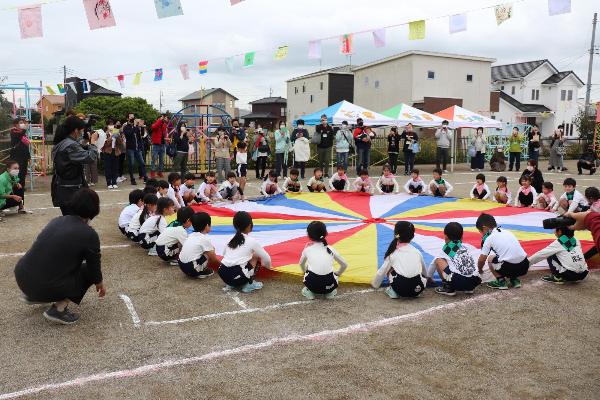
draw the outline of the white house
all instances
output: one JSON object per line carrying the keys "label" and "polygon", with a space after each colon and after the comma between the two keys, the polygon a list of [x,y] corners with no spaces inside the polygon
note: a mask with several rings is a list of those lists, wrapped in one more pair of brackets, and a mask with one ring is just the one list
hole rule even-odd
{"label": "white house", "polygon": [[579,108],[577,101],[578,90],[585,85],[573,71],[558,71],[548,59],[513,64],[492,66],[492,89],[500,91],[499,110],[495,118],[506,123],[518,123],[537,124],[543,136],[550,136],[559,124],[564,124],[566,136],[580,136],[573,123],[573,119],[577,113]]}

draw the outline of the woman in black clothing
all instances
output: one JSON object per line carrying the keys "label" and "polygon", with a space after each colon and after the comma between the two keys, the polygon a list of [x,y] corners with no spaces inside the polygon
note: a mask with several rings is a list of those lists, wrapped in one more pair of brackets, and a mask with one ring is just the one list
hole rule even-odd
{"label": "woman in black clothing", "polygon": [[99,214],[99,196],[93,191],[84,187],[73,194],[71,206],[73,214],[55,218],[42,230],[30,249],[18,262],[14,270],[17,283],[23,294],[23,300],[29,304],[43,304],[53,302],[52,306],[42,314],[49,320],[64,324],[73,324],[79,319],[79,315],[69,311],[67,307],[70,302],[80,304],[89,287],[94,284],[100,298],[104,297],[106,292],[103,282],[100,257],[100,245],[98,233],[87,223]]}
{"label": "woman in black clothing", "polygon": [[527,176],[531,179],[531,184],[535,189],[537,193],[541,193],[544,180],[543,176],[541,172],[538,168],[538,164],[536,160],[530,159],[527,166],[522,175],[523,176]]}
{"label": "woman in black clothing", "polygon": [[415,154],[413,145],[418,142],[418,138],[417,134],[413,130],[413,126],[410,122],[406,127],[406,128],[400,136],[400,138],[403,142],[403,149],[405,165],[405,171],[404,175],[410,175],[410,172],[414,167]]}
{"label": "woman in black clothing", "polygon": [[98,152],[96,145],[99,133],[95,132],[90,135],[90,142],[86,149],[78,142],[82,135],[86,126],[85,122],[75,116],[71,116],[66,119],[59,132],[55,136],[55,144],[52,151],[52,156],[54,168],[54,172],[51,185],[51,194],[53,205],[60,208],[63,215],[66,215],[70,213],[69,203],[74,194],[82,187],[87,187],[87,183],[84,176],[84,170],[83,165],[97,162]]}
{"label": "woman in black clothing", "polygon": [[19,166],[19,182],[24,191],[26,187],[26,180],[28,169],[28,165],[30,158],[29,140],[27,136],[27,124],[24,120],[18,119],[13,120],[13,127],[10,132],[10,158],[18,162]]}
{"label": "woman in black clothing", "polygon": [[189,139],[187,127],[185,123],[180,123],[177,128],[173,135],[173,140],[175,144],[177,152],[175,157],[173,161],[172,172],[177,172],[179,168],[179,170],[182,177],[187,173],[187,168],[189,148]]}
{"label": "woman in black clothing", "polygon": [[400,136],[396,127],[392,127],[387,139],[388,139],[388,164],[390,165],[392,174],[396,174],[397,169],[397,165],[399,150]]}

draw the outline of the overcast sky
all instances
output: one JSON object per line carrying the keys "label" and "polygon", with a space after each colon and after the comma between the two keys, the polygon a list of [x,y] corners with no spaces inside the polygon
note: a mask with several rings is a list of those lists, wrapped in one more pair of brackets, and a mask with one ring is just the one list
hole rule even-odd
{"label": "overcast sky", "polygon": [[[44,38],[20,40],[16,10],[9,10],[4,7],[32,4],[36,0],[0,0],[0,77],[8,76],[8,82],[39,81],[55,84],[62,82],[62,66],[66,65],[80,78],[112,77],[110,87],[127,95],[144,97],[157,107],[161,89],[164,96],[164,109],[178,110],[180,97],[200,88],[221,87],[238,97],[239,108],[247,108],[247,102],[270,95],[286,97],[286,79],[321,69],[346,64],[346,56],[340,54],[337,38],[323,41],[322,61],[307,59],[308,41],[421,19],[436,18],[427,21],[426,40],[408,41],[408,26],[387,29],[387,46],[375,49],[370,33],[356,35],[352,64],[360,64],[412,49],[492,57],[500,64],[547,58],[560,70],[574,70],[582,80],[586,81],[593,12],[600,9],[598,0],[572,0],[572,13],[548,17],[547,0],[526,0],[514,4],[514,17],[501,25],[496,25],[493,9],[468,12],[468,31],[450,35],[448,31],[448,17],[434,18],[497,4],[499,1],[474,0],[371,0],[367,1],[335,0],[248,0],[231,7],[228,0],[181,0],[185,15],[158,20],[152,0],[111,0],[117,27],[89,31],[81,0],[67,0],[42,6]],[[230,74],[222,59],[209,62],[208,74],[200,76],[197,72],[197,61],[229,56],[257,50],[255,66],[241,69],[241,57],[236,58],[236,69]],[[115,75],[165,67],[163,82],[152,82],[153,73],[145,73],[141,85],[132,88],[130,76],[127,88],[120,90]],[[600,100],[600,56],[596,57],[591,98]],[[289,56],[283,61],[273,61],[274,48],[289,44]],[[191,79],[183,82],[177,66],[189,63]],[[584,97],[586,89],[582,89],[578,97]]]}

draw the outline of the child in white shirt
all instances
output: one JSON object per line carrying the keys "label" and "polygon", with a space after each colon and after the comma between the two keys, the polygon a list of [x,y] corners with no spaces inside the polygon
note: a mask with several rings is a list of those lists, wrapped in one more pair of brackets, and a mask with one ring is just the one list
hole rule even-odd
{"label": "child in white shirt", "polygon": [[176,211],[180,208],[185,207],[185,203],[179,191],[181,183],[181,176],[177,173],[173,172],[168,175],[169,187],[167,193],[167,197],[173,201],[175,209]]}
{"label": "child in white shirt", "polygon": [[586,188],[584,195],[589,205],[592,212],[595,212],[600,213],[600,192],[598,188],[590,186],[590,187]]}
{"label": "child in white shirt", "polygon": [[237,168],[236,169],[237,175],[239,179],[239,185],[242,191],[246,188],[245,187],[247,176],[247,162],[248,164],[247,144],[241,140],[237,145],[237,150],[235,158]]}
{"label": "child in white shirt", "polygon": [[549,211],[556,211],[558,206],[558,202],[553,192],[553,184],[550,182],[544,182],[542,185],[542,193],[538,194],[534,203],[535,208],[544,210]]}
{"label": "child in white shirt", "polygon": [[381,194],[385,194],[398,193],[399,191],[399,186],[394,176],[391,171],[391,167],[387,164],[383,166],[382,174],[376,184],[377,189]]}
{"label": "child in white shirt", "polygon": [[146,194],[143,200],[144,204],[143,208],[137,211],[133,216],[128,225],[126,229],[126,236],[131,240],[137,243],[141,242],[141,236],[139,235],[139,231],[142,225],[146,220],[146,219],[154,214],[156,210],[157,206],[158,197],[153,194]]}
{"label": "child in white shirt", "polygon": [[252,218],[248,212],[240,211],[234,215],[233,222],[236,233],[230,241],[225,247],[223,256],[218,271],[220,277],[228,287],[235,288],[240,288],[245,294],[263,288],[263,283],[253,280],[259,265],[268,269],[271,267],[271,259],[269,255],[255,239],[249,236],[253,228],[253,223]]}
{"label": "child in white shirt", "polygon": [[118,227],[122,234],[127,235],[126,230],[134,215],[144,207],[143,199],[144,195],[143,191],[139,189],[135,189],[129,193],[129,205],[124,208],[120,214],[118,221]]}
{"label": "child in white shirt", "polygon": [[[332,298],[337,294],[338,278],[347,268],[347,263],[339,253],[332,247],[328,246],[326,239],[327,231],[325,224],[320,221],[312,221],[307,227],[307,233],[309,238],[312,242],[307,244],[302,253],[299,264],[304,274],[304,287],[302,290],[302,295],[311,300],[315,298],[315,294],[325,295],[325,298]],[[336,271],[334,271],[334,262],[338,263],[341,267]]]}
{"label": "child in white shirt", "polygon": [[428,193],[435,197],[446,197],[453,191],[453,186],[446,180],[442,178],[443,171],[436,167],[433,171],[433,178],[430,182],[428,188]]}
{"label": "child in white shirt", "polygon": [[519,179],[520,187],[515,197],[515,206],[520,207],[533,207],[534,201],[537,197],[537,193],[535,189],[531,184],[531,179],[528,175],[524,175]]}
{"label": "child in white shirt", "polygon": [[218,259],[215,253],[215,250],[208,236],[211,229],[211,218],[206,212],[201,212],[193,215],[191,220],[194,232],[189,235],[182,248],[178,260],[179,266],[183,273],[192,278],[203,279],[213,275],[214,271],[208,266],[218,264]]}
{"label": "child in white shirt", "polygon": [[283,183],[282,188],[284,192],[292,192],[297,193],[302,191],[302,185],[298,178],[299,176],[299,170],[293,167],[290,171],[290,176],[285,178]]}
{"label": "child in white shirt", "polygon": [[491,195],[489,187],[485,183],[485,175],[481,173],[476,175],[476,182],[473,187],[470,193],[470,198],[472,199],[487,200]]}
{"label": "child in white shirt", "polygon": [[374,186],[372,182],[366,169],[362,169],[359,173],[359,176],[355,180],[353,184],[354,190],[357,192],[373,194],[374,190]]}
{"label": "child in white shirt", "polygon": [[463,234],[463,226],[457,222],[450,222],[444,227],[445,242],[440,256],[434,259],[428,271],[428,276],[431,277],[436,269],[442,281],[442,287],[436,287],[436,293],[450,296],[455,296],[458,290],[467,294],[472,294],[474,290],[481,282],[476,262],[462,242]]}
{"label": "child in white shirt", "polygon": [[192,225],[191,219],[194,214],[194,210],[190,207],[179,208],[177,212],[177,219],[169,224],[165,230],[161,233],[156,240],[155,245],[156,251],[159,257],[163,260],[172,264],[170,265],[177,265],[177,257],[188,236],[186,229]]}
{"label": "child in white shirt", "polygon": [[496,181],[497,187],[493,194],[493,200],[497,202],[502,204],[506,204],[510,205],[512,200],[512,196],[510,191],[507,185],[507,178],[503,176],[499,176]]}
{"label": "child in white shirt", "polygon": [[243,192],[240,186],[236,180],[236,176],[235,172],[231,171],[227,173],[227,178],[221,185],[219,191],[220,196],[225,200],[229,200],[233,203],[238,200],[244,201],[244,197]]}
{"label": "child in white shirt", "polygon": [[262,183],[260,192],[264,196],[269,197],[275,195],[283,193],[281,189],[277,183],[277,176],[274,170],[270,170],[267,177],[263,183]]}
{"label": "child in white shirt", "polygon": [[412,169],[410,173],[411,173],[411,178],[405,183],[404,188],[405,192],[412,195],[416,195],[425,194],[427,190],[424,182],[419,175],[419,169]]}
{"label": "child in white shirt", "polygon": [[544,276],[542,280],[553,283],[562,284],[565,282],[573,282],[583,280],[588,274],[588,268],[582,250],[580,241],[574,237],[574,231],[565,227],[555,229],[555,235],[557,239],[544,248],[528,258],[531,266],[543,260],[547,261],[551,271],[551,275]]}
{"label": "child in white shirt", "polygon": [[559,199],[559,207],[566,212],[572,213],[573,212],[580,212],[587,211],[589,207],[588,203],[584,196],[578,191],[576,189],[576,183],[575,179],[571,178],[566,178],[563,183],[563,185],[565,192]]}
{"label": "child in white shirt", "polygon": [[349,180],[346,174],[343,166],[337,166],[337,172],[333,174],[329,181],[329,186],[332,191],[345,191]]}
{"label": "child in white shirt", "polygon": [[194,200],[195,196],[194,185],[195,176],[192,172],[187,172],[184,178],[184,183],[179,186],[179,192],[178,190],[180,196],[183,200],[184,204],[190,204]]}
{"label": "child in white shirt", "polygon": [[216,177],[214,171],[208,171],[205,176],[205,181],[201,184],[196,193],[196,199],[195,199],[197,203],[210,203],[216,201],[223,200],[217,188]]}
{"label": "child in white shirt", "polygon": [[426,278],[425,280],[426,270],[424,260],[422,254],[413,246],[410,243],[414,237],[415,231],[414,225],[407,221],[398,221],[395,226],[394,233],[394,238],[390,244],[385,254],[383,265],[379,268],[371,284],[375,288],[379,288],[386,277],[389,279],[390,285],[385,292],[390,298],[409,297],[417,297],[422,293],[425,288]]}
{"label": "child in white shirt", "polygon": [[168,182],[164,180],[160,180],[159,182],[158,180],[157,190],[156,194],[158,198],[165,197],[167,197],[167,193],[170,186]]}
{"label": "child in white shirt", "polygon": [[155,242],[159,235],[167,229],[166,217],[172,215],[174,212],[174,205],[172,200],[168,198],[162,198],[158,200],[155,214],[146,219],[140,228],[138,237],[140,240],[139,242],[142,248],[150,250],[148,255],[158,255],[155,248]]}
{"label": "child in white shirt", "polygon": [[313,178],[312,176],[307,183],[307,187],[310,192],[322,192],[320,191],[326,192],[326,189],[324,180],[323,175],[323,170],[317,166],[314,170]]}

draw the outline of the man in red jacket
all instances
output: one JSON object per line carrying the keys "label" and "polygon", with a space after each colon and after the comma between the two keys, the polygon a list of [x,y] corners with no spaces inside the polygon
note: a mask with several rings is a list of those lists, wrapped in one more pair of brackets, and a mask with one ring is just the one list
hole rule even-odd
{"label": "man in red jacket", "polygon": [[151,155],[151,177],[154,177],[157,170],[156,162],[158,157],[158,176],[163,178],[165,148],[166,143],[168,119],[166,115],[163,114],[152,124],[151,129],[152,152]]}

